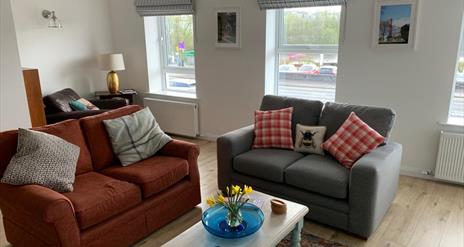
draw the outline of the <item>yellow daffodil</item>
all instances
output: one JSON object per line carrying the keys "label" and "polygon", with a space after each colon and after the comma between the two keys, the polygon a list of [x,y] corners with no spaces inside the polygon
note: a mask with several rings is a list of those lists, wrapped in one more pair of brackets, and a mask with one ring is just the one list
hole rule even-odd
{"label": "yellow daffodil", "polygon": [[218,194],[217,201],[220,203],[225,203],[225,199],[223,195],[221,193],[219,196]]}
{"label": "yellow daffodil", "polygon": [[210,207],[216,204],[216,201],[214,197],[212,196],[207,199],[207,203]]}
{"label": "yellow daffodil", "polygon": [[240,186],[236,185],[233,185],[232,188],[232,195],[239,194],[241,190]]}
{"label": "yellow daffodil", "polygon": [[244,192],[245,194],[249,194],[253,192],[252,187],[250,186],[244,185]]}

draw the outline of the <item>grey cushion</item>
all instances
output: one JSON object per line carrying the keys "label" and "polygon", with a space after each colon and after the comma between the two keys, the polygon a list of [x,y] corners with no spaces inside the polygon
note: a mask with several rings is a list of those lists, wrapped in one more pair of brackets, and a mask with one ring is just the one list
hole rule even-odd
{"label": "grey cushion", "polygon": [[56,136],[41,132],[23,129],[18,129],[18,138],[17,153],[13,156],[8,165],[0,182],[13,185],[38,184],[49,188],[58,192],[69,192],[73,191],[73,185],[75,178],[75,172],[80,151],[79,147],[64,140]]}
{"label": "grey cushion", "polygon": [[347,196],[349,179],[349,169],[342,166],[335,160],[328,156],[312,155],[308,155],[288,167],[285,172],[285,180],[287,184],[306,190],[315,192],[335,198],[346,198]]}
{"label": "grey cushion", "polygon": [[348,117],[351,112],[355,112],[363,121],[387,139],[389,138],[392,129],[395,121],[395,113],[392,109],[377,107],[354,105],[327,102],[324,106],[319,123],[322,126],[327,126],[325,140],[331,137],[339,128]]}
{"label": "grey cushion", "polygon": [[296,124],[308,125],[311,126],[318,125],[323,103],[319,101],[315,101],[293,98],[277,96],[269,95],[264,96],[261,104],[260,109],[264,111],[269,110],[283,109],[284,108],[293,107],[292,126],[292,132],[293,140],[295,140]]}
{"label": "grey cushion", "polygon": [[234,157],[234,169],[241,173],[253,176],[267,180],[282,183],[284,180],[284,174],[285,168],[297,160],[304,156],[300,153],[288,150],[274,149],[255,149]]}
{"label": "grey cushion", "polygon": [[102,120],[110,137],[114,153],[117,155],[122,165],[125,166],[132,164],[152,156],[157,152],[166,144],[172,140],[169,136],[164,133],[159,126],[149,108],[145,108],[141,110],[129,115],[114,119],[108,120]]}

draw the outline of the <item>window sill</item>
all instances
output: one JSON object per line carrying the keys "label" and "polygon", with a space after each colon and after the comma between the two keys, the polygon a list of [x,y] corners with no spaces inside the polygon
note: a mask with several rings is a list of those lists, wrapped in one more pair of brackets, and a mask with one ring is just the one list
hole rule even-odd
{"label": "window sill", "polygon": [[453,122],[438,122],[438,124],[443,131],[451,131],[453,132],[464,133],[464,124],[461,124]]}
{"label": "window sill", "polygon": [[187,102],[196,102],[198,101],[196,95],[196,94],[189,93],[175,92],[169,91],[165,91],[163,92],[147,92],[145,93],[145,97],[150,97],[159,99],[172,100]]}

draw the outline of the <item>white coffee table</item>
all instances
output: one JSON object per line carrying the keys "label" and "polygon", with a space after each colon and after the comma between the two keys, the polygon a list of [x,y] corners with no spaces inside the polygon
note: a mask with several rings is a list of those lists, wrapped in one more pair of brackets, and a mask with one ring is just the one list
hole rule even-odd
{"label": "white coffee table", "polygon": [[304,216],[308,213],[309,209],[305,206],[297,203],[278,198],[287,203],[287,213],[281,215],[273,214],[271,210],[270,199],[277,198],[260,192],[255,191],[252,196],[263,202],[261,209],[266,217],[260,230],[252,235],[238,239],[225,239],[217,237],[207,232],[204,228],[201,221],[197,223],[176,237],[162,246],[180,247],[185,246],[217,246],[226,247],[231,246],[235,247],[240,246],[258,246],[262,247],[269,246],[275,246],[292,231],[292,246],[300,246],[300,235],[304,220]]}

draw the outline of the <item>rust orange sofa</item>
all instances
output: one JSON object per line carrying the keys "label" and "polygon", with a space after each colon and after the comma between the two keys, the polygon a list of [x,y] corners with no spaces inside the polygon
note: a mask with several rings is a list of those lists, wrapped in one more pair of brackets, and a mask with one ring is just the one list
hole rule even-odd
{"label": "rust orange sofa", "polygon": [[[174,140],[169,143],[153,157],[127,167],[120,166],[112,148],[102,120],[116,118],[140,110],[141,106],[129,106],[78,120],[70,120],[34,129],[58,136],[76,145],[80,146],[81,150],[77,166],[73,192],[62,194],[38,185],[13,186],[0,183],[0,208],[2,212],[5,231],[8,242],[16,246],[129,246],[193,208],[201,201],[199,175],[197,163],[199,152],[198,146],[187,142]],[[0,132],[0,176],[2,176],[11,158],[16,153],[17,139],[17,131]]]}

